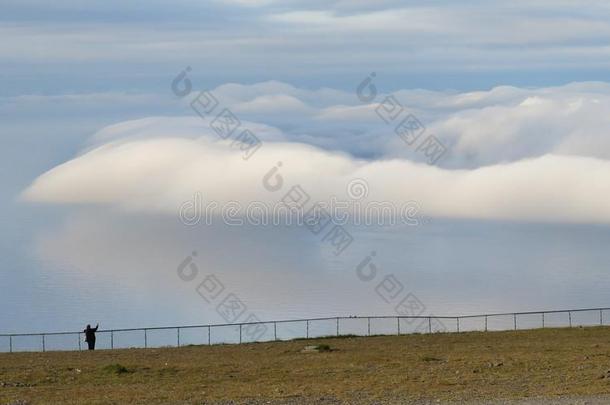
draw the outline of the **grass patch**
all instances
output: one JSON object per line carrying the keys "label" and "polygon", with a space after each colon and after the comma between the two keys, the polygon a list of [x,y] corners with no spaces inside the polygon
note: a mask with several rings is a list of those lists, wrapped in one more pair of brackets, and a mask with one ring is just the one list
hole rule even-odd
{"label": "grass patch", "polygon": [[122,374],[130,373],[133,371],[131,371],[124,366],[120,364],[116,363],[117,364],[112,364],[108,365],[103,368],[103,371],[109,374],[121,375]]}
{"label": "grass patch", "polygon": [[178,368],[174,367],[165,367],[158,370],[158,375],[163,376],[169,376],[178,374],[180,370]]}
{"label": "grass patch", "polygon": [[[461,333],[320,339],[236,345],[220,345],[173,348],[97,350],[93,352],[0,353],[0,405],[23,399],[33,404],[80,403],[152,404],[183,403],[286,403],[287,398],[294,398],[295,403],[320,403],[320,397],[328,398],[324,403],[446,403],[467,403],[472,400],[488,403],[507,399],[574,397],[574,401],[565,403],[585,402],[584,396],[604,396],[600,401],[594,400],[590,403],[610,403],[610,327],[543,329],[513,332]],[[315,348],[305,352],[307,345]]]}
{"label": "grass patch", "polygon": [[334,335],[324,336],[321,338],[326,339],[344,339],[362,337],[354,334],[342,334],[340,335]]}
{"label": "grass patch", "polygon": [[444,360],[442,359],[437,357],[425,355],[425,356],[420,357],[421,360],[425,362],[440,362]]}
{"label": "grass patch", "polygon": [[312,337],[308,338],[301,337],[288,340],[289,341],[309,341],[317,339],[322,339],[326,340],[331,339],[341,339],[356,338],[360,338],[363,336],[359,336],[354,334],[344,334],[340,335],[329,335],[321,336],[313,338]]}

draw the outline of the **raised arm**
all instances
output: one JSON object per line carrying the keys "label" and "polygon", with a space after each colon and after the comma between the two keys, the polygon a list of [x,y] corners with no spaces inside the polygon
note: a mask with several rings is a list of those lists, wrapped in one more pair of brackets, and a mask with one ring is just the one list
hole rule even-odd
{"label": "raised arm", "polygon": [[99,322],[93,330],[94,332],[98,332],[97,331],[99,327]]}

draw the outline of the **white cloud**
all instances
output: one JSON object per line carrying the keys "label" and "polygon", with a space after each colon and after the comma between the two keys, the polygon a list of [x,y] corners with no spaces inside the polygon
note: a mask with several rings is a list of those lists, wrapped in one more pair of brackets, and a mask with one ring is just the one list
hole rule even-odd
{"label": "white cloud", "polygon": [[[427,128],[427,133],[436,135],[451,148],[451,153],[441,164],[446,167],[471,168],[552,154],[585,156],[610,159],[609,135],[610,121],[610,84],[597,82],[583,82],[548,88],[521,88],[509,86],[499,86],[486,91],[467,92],[416,90],[399,90],[393,93],[408,113],[415,114]],[[362,104],[353,93],[327,89],[306,90],[276,82],[258,84],[221,86],[214,90],[214,94],[243,117],[285,129],[286,139],[313,144],[328,149],[342,150],[360,156],[381,156],[423,161],[415,152],[394,134],[394,125],[386,125],[374,111],[387,95],[381,94],[369,104]]]}
{"label": "white cloud", "polygon": [[292,96],[279,94],[281,95],[270,95],[260,96],[250,101],[234,105],[233,111],[236,113],[252,113],[275,114],[290,113],[292,112],[305,114],[309,113],[313,110],[300,100]]}
{"label": "white cloud", "polygon": [[430,8],[413,7],[408,9],[393,9],[346,15],[339,15],[331,11],[292,11],[279,14],[273,14],[268,17],[269,21],[285,23],[298,27],[306,26],[310,29],[314,28],[325,31],[344,31],[357,32],[361,31],[380,32],[438,33],[442,32],[446,34],[451,30],[451,20],[446,18],[447,14],[436,9]]}
{"label": "white cloud", "polygon": [[[114,141],[131,141],[135,139],[141,139],[164,138],[170,137],[174,138],[197,139],[202,138],[213,139],[217,139],[218,135],[209,127],[210,120],[203,120],[197,116],[192,117],[150,117],[122,122],[103,128],[93,135],[90,142],[92,146],[97,146]],[[253,131],[261,140],[268,141],[280,141],[285,139],[281,131],[271,126],[259,123],[252,122],[245,120],[241,120],[241,125]]]}
{"label": "white cloud", "polygon": [[[409,200],[418,200],[429,215],[452,217],[568,222],[610,222],[610,209],[600,202],[610,199],[610,86],[603,83],[577,83],[555,88],[525,89],[506,87],[464,94],[415,90],[395,92],[408,111],[417,114],[427,127],[427,132],[438,136],[449,148],[449,155],[440,168],[423,164],[424,156],[405,144],[374,112],[383,95],[370,105],[360,104],[355,95],[331,90],[304,90],[279,82],[250,85],[225,85],[213,90],[217,97],[236,112],[243,124],[264,140],[263,147],[247,162],[229,140],[223,142],[200,117],[155,117],[120,123],[101,129],[80,155],[40,176],[24,194],[29,200],[49,203],[102,204],[127,210],[175,214],[181,204],[199,191],[208,199],[221,203],[234,200],[246,205],[252,201],[276,202],[283,196],[264,190],[261,178],[279,161],[283,162],[281,172],[288,185],[301,184],[316,200],[327,201],[331,196],[344,197],[346,184],[353,178],[363,178],[370,183],[371,200],[392,202],[398,206]],[[376,153],[375,159],[360,159],[349,152],[355,151]],[[351,104],[331,104],[337,100],[351,100]]]}
{"label": "white cloud", "polygon": [[[239,201],[245,206],[254,200],[274,204],[286,193],[291,185],[299,184],[309,192],[313,200],[326,201],[333,195],[345,199],[345,187],[352,178],[364,178],[369,184],[371,201],[389,201],[400,207],[409,200],[417,200],[429,215],[449,217],[568,222],[591,222],[610,223],[610,207],[605,203],[610,197],[610,162],[591,158],[559,156],[551,155],[504,165],[497,165],[471,170],[447,170],[399,160],[365,162],[300,144],[268,143],[257,153],[255,160],[244,162],[240,154],[225,143],[208,141],[165,138],[105,145],[65,163],[40,177],[24,194],[31,201],[54,203],[102,204],[131,211],[160,212],[175,216],[183,202],[191,199],[195,192],[202,192],[206,199],[222,204],[231,201]],[[263,188],[262,179],[275,163],[282,161],[281,173],[287,183],[282,193],[272,193]]]}
{"label": "white cloud", "polygon": [[[497,6],[492,3],[475,5],[451,3],[439,6],[397,6],[384,9],[347,13],[331,9],[287,11],[269,15],[268,21],[288,24],[295,30],[305,28],[316,32],[351,33],[365,32],[376,37],[385,36],[391,42],[394,35],[415,35],[429,45],[439,45],[437,39],[442,38],[455,44],[459,42],[474,45],[492,44],[499,45],[524,45],[569,43],[576,40],[590,40],[610,35],[610,24],[606,19],[596,18],[583,14],[564,3],[564,14],[558,13],[552,16],[547,8],[529,4],[521,3],[510,9],[498,14]],[[607,7],[596,7],[601,14],[609,12]]]}

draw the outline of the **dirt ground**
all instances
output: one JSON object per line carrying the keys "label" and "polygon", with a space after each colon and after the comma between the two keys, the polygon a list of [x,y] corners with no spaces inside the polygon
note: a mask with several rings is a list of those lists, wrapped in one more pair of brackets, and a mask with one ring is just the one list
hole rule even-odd
{"label": "dirt ground", "polygon": [[[286,404],[320,403],[325,404],[405,404],[610,404],[610,327],[593,327],[501,332],[333,338],[236,345],[192,346],[178,348],[109,350],[90,352],[0,353],[0,403],[23,404],[120,404],[209,404],[213,403]],[[301,352],[306,345],[327,344],[331,350],[319,352]]]}

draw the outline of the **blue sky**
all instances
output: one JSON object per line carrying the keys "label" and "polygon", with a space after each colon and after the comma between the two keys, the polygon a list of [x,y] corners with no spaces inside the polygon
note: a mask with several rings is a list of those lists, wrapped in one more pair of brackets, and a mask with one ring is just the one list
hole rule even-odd
{"label": "blue sky", "polygon": [[[267,316],[309,315],[302,283],[318,298],[340,290],[335,301],[324,297],[313,312],[322,315],[325,307],[357,312],[369,305],[380,313],[387,310],[371,296],[351,307],[350,294],[363,288],[352,278],[341,285],[340,269],[350,269],[372,250],[378,250],[380,265],[407,278],[435,312],[467,311],[478,308],[514,310],[510,297],[492,289],[494,280],[505,280],[510,274],[483,275],[483,263],[492,265],[495,256],[522,250],[521,272],[534,280],[518,303],[545,306],[535,293],[557,266],[560,270],[547,304],[560,307],[562,295],[573,305],[597,305],[607,282],[603,268],[608,258],[601,243],[578,244],[583,236],[598,241],[610,222],[610,41],[610,5],[603,1],[428,1],[290,1],[254,0],[102,2],[5,0],[0,7],[0,217],[4,232],[0,237],[0,285],[11,293],[0,296],[0,303],[16,312],[28,302],[48,302],[71,316],[30,309],[22,322],[6,315],[0,322],[19,330],[48,317],[70,329],[71,322],[97,310],[117,325],[143,318],[149,323],[199,322],[202,314],[190,309],[178,315],[157,303],[161,294],[181,303],[184,286],[176,283],[174,267],[201,242],[222,234],[209,248],[198,248],[215,259],[209,261]],[[371,199],[396,203],[415,200],[434,225],[421,230],[363,230],[357,251],[342,259],[327,256],[315,242],[286,230],[183,229],[177,217],[181,205],[199,191],[215,201],[271,201],[276,198],[260,188],[260,179],[279,159],[284,162],[282,176],[306,187],[314,199],[345,195],[345,185],[355,178],[365,179]],[[210,119],[201,120],[190,107],[190,100],[202,89],[208,89],[264,141],[264,146],[247,165],[210,128]],[[390,94],[449,149],[447,155],[433,166],[375,113]],[[193,92],[182,99],[172,93],[171,81],[189,65]],[[373,71],[378,98],[366,104],[357,98],[356,87]],[[451,282],[461,278],[471,281],[467,294],[450,295]],[[247,257],[233,257],[233,242],[257,259],[255,267]],[[489,294],[468,303],[482,278]],[[447,277],[447,261],[428,257],[455,257],[455,275]],[[276,297],[266,297],[266,290],[277,282],[285,288]],[[589,272],[577,282],[569,269],[580,265]],[[121,302],[126,319],[111,317]],[[400,264],[405,261],[420,267],[413,273]],[[470,240],[482,244],[480,258]],[[218,317],[208,308],[203,318]],[[452,246],[465,246],[462,257]],[[400,246],[419,246],[415,253]],[[108,292],[121,292],[117,302]],[[302,275],[314,266],[319,273]]]}
{"label": "blue sky", "polygon": [[523,86],[544,86],[584,80],[608,80],[609,8],[603,1],[570,2],[566,1],[511,2],[479,1],[450,2],[358,1],[303,2],[299,1],[180,1],[170,2],[157,1],[141,2],[9,1],[3,2],[0,73],[7,79],[1,91],[5,95],[49,93],[53,94],[106,91],[163,91],[169,75],[188,64],[197,67],[197,76],[202,86],[212,87],[229,82],[250,83],[276,79],[309,88],[325,86],[349,90],[364,73],[379,72],[380,82],[390,90],[401,88],[457,89],[481,89],[503,84]]}

